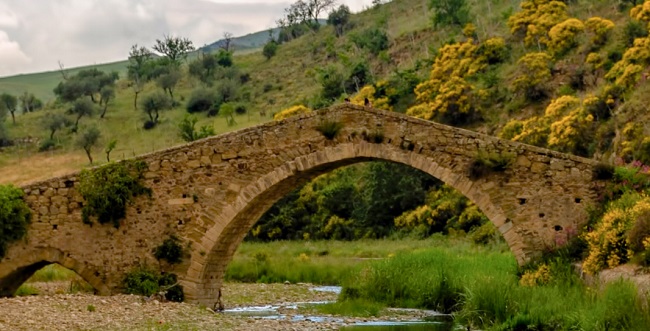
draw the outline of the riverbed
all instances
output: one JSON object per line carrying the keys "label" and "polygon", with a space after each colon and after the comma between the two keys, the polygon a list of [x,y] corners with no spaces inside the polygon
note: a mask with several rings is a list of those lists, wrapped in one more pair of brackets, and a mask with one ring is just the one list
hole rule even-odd
{"label": "riverbed", "polygon": [[[374,330],[366,327],[380,324],[396,326],[398,331],[404,322],[421,322],[431,312],[414,310],[385,310],[380,317],[361,318],[325,315],[310,315],[305,313],[301,305],[322,303],[335,301],[338,295],[334,290],[320,290],[309,284],[252,284],[226,283],[223,290],[223,301],[226,309],[226,313],[216,313],[207,307],[184,303],[160,302],[133,295],[118,295],[107,297],[97,296],[87,293],[65,294],[68,284],[63,282],[59,285],[50,283],[44,284],[32,283],[39,291],[40,295],[0,299],[0,330],[252,330],[339,330],[344,327],[348,330]],[[244,311],[251,307],[267,307],[268,314],[237,314],[237,310]],[[431,327],[422,328],[422,323],[411,330],[443,330]]]}

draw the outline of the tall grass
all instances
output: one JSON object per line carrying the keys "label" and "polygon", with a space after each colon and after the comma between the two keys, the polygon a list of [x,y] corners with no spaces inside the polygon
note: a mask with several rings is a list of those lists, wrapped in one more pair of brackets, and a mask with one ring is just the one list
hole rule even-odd
{"label": "tall grass", "polygon": [[[336,285],[342,284],[343,279],[348,279],[353,274],[372,261],[385,259],[400,253],[425,250],[433,247],[447,245],[447,241],[441,236],[434,236],[426,240],[405,239],[399,240],[362,240],[349,242],[337,241],[282,241],[266,243],[245,242],[238,249],[226,272],[226,280],[230,281],[271,283],[276,282],[308,282],[317,284]],[[508,251],[506,246],[497,246],[496,251]]]}
{"label": "tall grass", "polygon": [[472,246],[467,244],[456,244],[445,247],[439,246],[416,252],[400,254],[392,258],[376,262],[363,268],[356,274],[345,280],[341,300],[370,300],[390,306],[436,309],[440,311],[453,313],[456,319],[464,324],[492,330],[648,330],[650,319],[647,302],[640,298],[634,285],[626,281],[619,281],[597,288],[590,288],[582,284],[577,275],[571,271],[571,266],[560,260],[551,262],[554,280],[546,285],[526,287],[519,284],[518,269],[512,254]]}

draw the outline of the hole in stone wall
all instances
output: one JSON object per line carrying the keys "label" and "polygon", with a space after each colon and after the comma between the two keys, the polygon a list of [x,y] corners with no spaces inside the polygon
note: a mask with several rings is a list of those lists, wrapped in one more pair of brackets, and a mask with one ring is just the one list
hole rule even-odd
{"label": "hole in stone wall", "polygon": [[580,198],[575,198],[575,203],[581,203],[582,199]]}
{"label": "hole in stone wall", "polygon": [[563,230],[562,226],[558,225],[555,225],[554,228],[555,231],[561,231]]}
{"label": "hole in stone wall", "polygon": [[545,216],[545,214],[543,213],[539,213],[539,217],[542,218],[546,217]]}
{"label": "hole in stone wall", "polygon": [[518,198],[519,204],[522,205],[526,204],[527,200],[528,199],[522,198]]}
{"label": "hole in stone wall", "polygon": [[74,182],[71,180],[66,180],[64,183],[64,184],[66,188],[70,188],[74,186]]}
{"label": "hole in stone wall", "polygon": [[183,225],[184,224],[183,221],[179,219],[178,221],[178,225]]}
{"label": "hole in stone wall", "polygon": [[58,225],[57,224],[53,224],[52,227],[53,230],[57,230],[58,229]]}

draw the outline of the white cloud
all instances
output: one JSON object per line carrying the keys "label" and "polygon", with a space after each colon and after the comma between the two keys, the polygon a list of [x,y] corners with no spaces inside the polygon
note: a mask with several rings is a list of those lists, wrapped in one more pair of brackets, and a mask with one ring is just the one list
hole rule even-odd
{"label": "white cloud", "polygon": [[15,68],[19,68],[30,63],[31,61],[29,57],[22,51],[20,46],[17,42],[10,40],[9,35],[4,31],[0,30],[0,72],[4,72],[12,74],[20,72]]}
{"label": "white cloud", "polygon": [[[151,47],[156,40],[166,35],[187,37],[197,46],[211,43],[222,38],[224,32],[230,32],[237,36],[272,28],[287,6],[296,0],[79,0],[57,0],[39,1],[38,5],[34,5],[34,1],[18,0],[0,0],[0,30],[5,31],[0,58],[12,58],[12,64],[0,66],[0,76],[57,69],[57,62],[61,61],[68,68],[78,66],[122,60],[126,58],[131,45],[136,44]],[[372,0],[339,0],[348,5],[354,12],[370,4]]]}

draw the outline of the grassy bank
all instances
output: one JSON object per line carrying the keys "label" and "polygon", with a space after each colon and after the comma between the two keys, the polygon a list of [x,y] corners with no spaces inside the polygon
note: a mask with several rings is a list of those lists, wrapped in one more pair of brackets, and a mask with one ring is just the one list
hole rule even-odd
{"label": "grassy bank", "polygon": [[398,307],[427,308],[452,313],[460,323],[491,330],[647,330],[650,320],[647,300],[639,297],[636,287],[628,282],[620,281],[597,288],[586,287],[568,265],[559,260],[551,263],[547,277],[549,281],[544,285],[522,286],[518,276],[518,268],[511,254],[493,251],[464,244],[455,244],[447,247],[437,246],[426,250],[399,254],[392,258],[376,262],[358,271],[356,275],[345,280],[341,298],[343,302],[350,300],[363,300]]}
{"label": "grassy bank", "polygon": [[436,244],[440,240],[433,238],[428,240],[365,240],[349,242],[337,241],[282,241],[266,243],[245,243],[240,246],[233,260],[229,265],[226,274],[226,281],[274,283],[288,281],[293,283],[300,282],[307,282],[326,285],[339,285],[345,279],[372,261],[384,259],[399,253],[415,250],[423,250]]}

